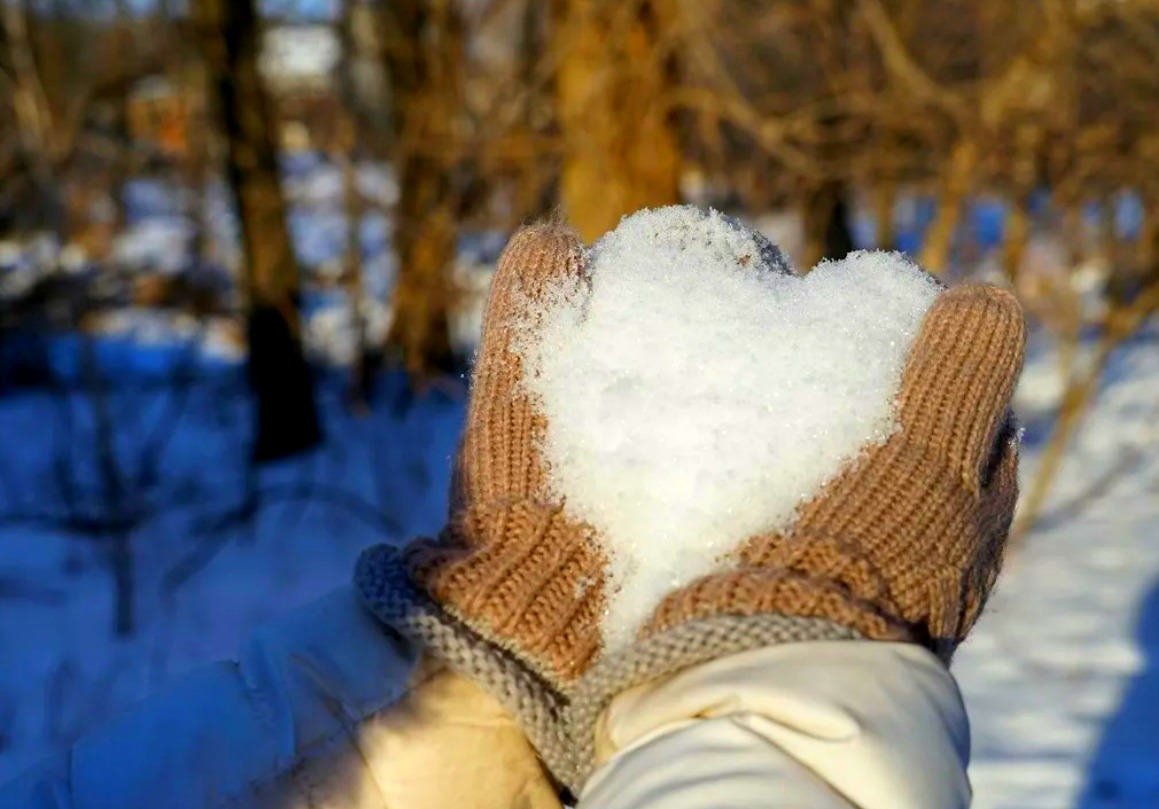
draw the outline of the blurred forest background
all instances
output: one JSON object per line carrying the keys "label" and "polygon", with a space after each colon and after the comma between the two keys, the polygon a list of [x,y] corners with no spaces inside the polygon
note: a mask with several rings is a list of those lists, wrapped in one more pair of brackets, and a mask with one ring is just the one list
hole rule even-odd
{"label": "blurred forest background", "polygon": [[[1017,290],[1051,359],[1050,401],[1026,425],[1036,452],[1015,535],[1029,535],[1122,347],[1145,338],[1159,298],[1159,6],[1157,0],[518,0],[1,0],[0,10],[0,666],[0,776],[59,744],[208,655],[223,656],[253,623],[341,580],[360,544],[437,527],[483,298],[496,255],[519,222],[561,214],[591,242],[636,208],[691,201],[743,217],[783,244],[801,269],[864,245],[909,251],[928,270],[951,278],[978,277]],[[1094,499],[1127,467],[1115,466],[1084,490]]]}

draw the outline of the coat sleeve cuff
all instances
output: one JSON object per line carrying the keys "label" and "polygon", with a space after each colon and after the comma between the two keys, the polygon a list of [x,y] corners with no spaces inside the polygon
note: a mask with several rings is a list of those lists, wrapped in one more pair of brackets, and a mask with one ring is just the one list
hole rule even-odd
{"label": "coat sleeve cuff", "polygon": [[968,722],[960,694],[948,670],[930,652],[910,644],[863,641],[819,641],[769,647],[716,660],[620,695],[599,718],[596,734],[598,768],[581,795],[580,809],[697,809],[723,805],[734,807],[788,805],[826,809],[965,809],[970,803]]}

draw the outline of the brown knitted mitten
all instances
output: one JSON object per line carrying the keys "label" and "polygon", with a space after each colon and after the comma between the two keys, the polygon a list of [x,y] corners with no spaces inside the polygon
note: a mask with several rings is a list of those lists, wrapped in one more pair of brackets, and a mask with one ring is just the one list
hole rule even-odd
{"label": "brown knitted mitten", "polygon": [[737,551],[735,569],[704,578],[666,597],[643,632],[646,637],[692,620],[724,615],[751,616],[770,613],[827,619],[874,639],[915,641],[928,647],[946,662],[977,619],[998,574],[1017,496],[1017,438],[1009,404],[1024,356],[1025,323],[1015,296],[987,285],[964,285],[941,293],[926,314],[907,361],[897,399],[898,430],[883,444],[869,450],[803,507],[789,532],[753,537]]}
{"label": "brown knitted mitten", "polygon": [[449,612],[481,635],[509,651],[562,691],[582,672],[599,647],[599,619],[603,604],[603,563],[591,529],[565,518],[561,504],[549,498],[540,450],[546,423],[522,385],[522,366],[513,344],[545,308],[545,296],[560,288],[561,275],[582,283],[585,251],[575,235],[563,226],[541,225],[522,230],[514,236],[501,259],[489,299],[463,443],[455,466],[451,523],[438,542],[417,542],[407,550],[406,561],[413,578]]}
{"label": "brown knitted mitten", "polygon": [[357,581],[372,611],[491,692],[518,716],[557,779],[578,790],[591,766],[590,729],[605,703],[622,689],[705,660],[777,642],[862,638],[920,642],[947,660],[976,619],[997,575],[1016,497],[1017,445],[1009,404],[1024,352],[1025,327],[1014,296],[986,286],[964,286],[941,293],[930,308],[910,352],[897,398],[898,430],[885,443],[870,449],[801,508],[791,531],[751,538],[733,553],[734,566],[673,592],[661,604],[631,650],[601,659],[600,619],[606,603],[605,560],[592,529],[569,520],[549,493],[539,450],[547,425],[525,390],[516,341],[525,338],[562,279],[585,284],[584,251],[574,233],[550,224],[522,230],[508,245],[493,283],[473,385],[466,433],[456,462],[451,521],[437,542],[420,541],[399,553],[385,546],[369,550],[359,562]]}

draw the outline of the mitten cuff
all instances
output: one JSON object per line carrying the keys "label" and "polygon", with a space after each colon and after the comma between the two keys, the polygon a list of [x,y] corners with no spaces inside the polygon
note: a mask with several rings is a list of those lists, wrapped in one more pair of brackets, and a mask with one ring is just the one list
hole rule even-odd
{"label": "mitten cuff", "polygon": [[773,615],[822,620],[848,628],[866,639],[907,642],[920,641],[920,633],[880,604],[858,597],[845,586],[829,578],[792,570],[761,568],[747,568],[706,577],[668,596],[657,609],[643,631],[644,636],[660,633],[685,623],[720,616],[750,616]]}
{"label": "mitten cuff", "polygon": [[604,605],[602,561],[591,530],[566,518],[560,509],[529,500],[467,508],[457,514],[437,542],[418,540],[402,551],[402,561],[412,580],[448,613],[486,639],[510,652],[562,692],[587,666],[600,647],[599,618]]}

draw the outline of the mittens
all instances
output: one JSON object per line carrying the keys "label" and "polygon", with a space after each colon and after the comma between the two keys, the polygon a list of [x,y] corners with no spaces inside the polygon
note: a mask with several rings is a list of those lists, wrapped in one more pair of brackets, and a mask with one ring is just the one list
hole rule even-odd
{"label": "mittens", "polygon": [[355,578],[365,603],[378,617],[487,690],[517,717],[552,773],[563,783],[577,783],[566,717],[567,693],[600,650],[599,618],[604,604],[604,561],[592,529],[563,515],[562,503],[548,494],[540,447],[546,424],[522,383],[523,369],[515,341],[532,338],[546,298],[562,284],[584,282],[584,251],[573,231],[551,224],[525,228],[512,238],[499,262],[485,314],[482,340],[475,367],[466,431],[454,466],[450,521],[437,540],[417,540],[401,551],[385,545],[367,550],[358,561]]}
{"label": "mittens", "polygon": [[360,558],[355,579],[367,605],[380,618],[483,687],[516,715],[555,777],[578,794],[592,763],[591,728],[604,705],[622,690],[693,664],[776,643],[864,638],[918,642],[947,661],[976,620],[997,576],[1017,494],[1017,441],[1009,405],[1023,358],[1026,331],[1020,307],[1012,294],[971,284],[938,293],[912,344],[895,401],[898,428],[887,440],[866,450],[799,509],[790,529],[749,538],[737,546],[725,566],[665,596],[631,647],[609,654],[603,649],[600,624],[611,594],[605,554],[595,530],[567,515],[561,497],[552,496],[541,448],[548,426],[526,384],[519,342],[534,340],[548,304],[561,287],[586,283],[585,251],[573,232],[557,225],[539,225],[516,233],[501,258],[486,311],[464,438],[455,464],[450,520],[436,541],[420,540],[403,549],[373,547]]}

